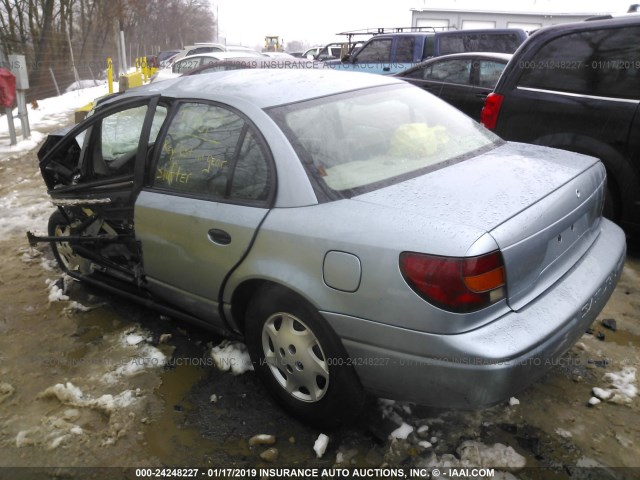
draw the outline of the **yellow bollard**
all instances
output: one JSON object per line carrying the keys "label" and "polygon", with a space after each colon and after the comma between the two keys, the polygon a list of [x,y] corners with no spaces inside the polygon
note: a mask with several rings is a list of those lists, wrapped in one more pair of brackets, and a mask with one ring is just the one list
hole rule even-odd
{"label": "yellow bollard", "polygon": [[142,72],[144,76],[144,82],[147,82],[149,77],[148,67],[147,64],[147,60],[146,56],[143,56],[142,59]]}
{"label": "yellow bollard", "polygon": [[107,72],[108,86],[108,90],[110,94],[113,93],[113,67],[112,60],[111,58],[107,58]]}

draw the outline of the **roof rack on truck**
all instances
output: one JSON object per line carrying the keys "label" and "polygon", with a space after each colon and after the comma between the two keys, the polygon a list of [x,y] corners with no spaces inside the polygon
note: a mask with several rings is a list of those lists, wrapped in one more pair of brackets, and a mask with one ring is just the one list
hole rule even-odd
{"label": "roof rack on truck", "polygon": [[388,33],[400,33],[423,32],[435,32],[440,31],[455,30],[457,27],[447,26],[436,27],[428,26],[411,26],[407,27],[379,27],[359,29],[336,33],[336,35],[344,35],[348,37],[348,43],[352,43],[352,37],[356,36],[365,35],[371,36]]}

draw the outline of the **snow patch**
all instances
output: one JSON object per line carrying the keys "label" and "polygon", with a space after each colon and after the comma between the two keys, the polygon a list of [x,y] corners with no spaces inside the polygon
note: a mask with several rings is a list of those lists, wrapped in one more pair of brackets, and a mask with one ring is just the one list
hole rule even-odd
{"label": "snow patch", "polygon": [[403,422],[399,427],[390,433],[389,438],[392,439],[397,439],[406,440],[410,434],[414,431],[414,427],[408,424]]}
{"label": "snow patch", "polygon": [[135,356],[115,369],[115,371],[105,373],[102,377],[102,381],[109,384],[116,383],[122,377],[131,377],[140,373],[149,368],[155,368],[164,366],[167,362],[167,357],[158,349],[150,345],[143,345],[137,349]]}
{"label": "snow patch", "polygon": [[64,311],[68,313],[85,312],[89,311],[92,309],[89,307],[87,307],[76,301],[71,301],[67,307],[65,307]]}
{"label": "snow patch", "polygon": [[135,334],[128,334],[130,335],[125,335],[125,338],[124,338],[126,345],[133,346],[137,345],[142,342],[145,341],[145,337],[141,335]]}
{"label": "snow patch", "polygon": [[555,433],[562,437],[567,439],[572,438],[572,434],[571,432],[561,428],[556,428],[555,431]]}
{"label": "snow patch", "polygon": [[524,468],[526,464],[526,459],[515,451],[512,447],[497,443],[491,446],[475,441],[465,441],[458,447],[457,451],[460,456],[460,462],[463,467],[471,467],[475,466],[518,470]]}
{"label": "snow patch", "polygon": [[314,443],[313,449],[315,452],[318,458],[322,458],[322,457],[326,451],[329,441],[329,437],[324,434],[320,434]]}
{"label": "snow patch", "polygon": [[68,301],[69,297],[64,293],[64,289],[60,288],[58,281],[47,279],[46,283],[49,289],[49,293],[48,298],[49,302],[52,303],[60,301]]}
{"label": "snow patch", "polygon": [[96,398],[89,396],[85,396],[81,390],[70,382],[64,384],[57,384],[48,388],[36,397],[40,399],[56,399],[63,404],[81,408],[89,408],[104,412],[105,414],[110,415],[116,411],[133,405],[138,399],[132,390],[126,390],[117,395],[106,394]]}
{"label": "snow patch", "polygon": [[513,407],[514,406],[520,405],[520,401],[516,398],[515,397],[511,397],[509,401],[509,405]]}
{"label": "snow patch", "polygon": [[588,402],[594,406],[592,402],[593,398],[603,401],[619,404],[629,404],[637,395],[637,388],[635,384],[636,378],[636,368],[632,367],[626,367],[618,372],[611,372],[607,373],[603,376],[603,380],[608,382],[608,388],[593,387],[592,391],[594,397]]}
{"label": "snow patch", "polygon": [[239,375],[254,370],[246,345],[236,341],[225,340],[217,346],[212,348],[210,352],[210,356],[214,361],[217,368],[222,371],[229,371],[234,375]]}

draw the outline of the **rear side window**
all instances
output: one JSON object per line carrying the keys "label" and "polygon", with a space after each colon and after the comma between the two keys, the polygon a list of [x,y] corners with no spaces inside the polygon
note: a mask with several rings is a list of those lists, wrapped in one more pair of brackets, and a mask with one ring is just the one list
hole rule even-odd
{"label": "rear side window", "polygon": [[522,71],[519,86],[607,97],[640,99],[640,32],[640,27],[626,27],[617,29],[605,29],[582,32],[566,35],[552,40],[544,45],[530,61],[521,61],[518,66]]}
{"label": "rear side window", "polygon": [[426,37],[425,36],[424,42],[423,59],[426,59],[435,56],[435,35],[430,35]]}
{"label": "rear side window", "polygon": [[473,34],[463,33],[458,34],[444,35],[440,36],[440,55],[467,52],[484,52],[513,53],[522,42],[520,38],[516,33],[475,33]]}
{"label": "rear side window", "polygon": [[506,64],[500,62],[485,60],[480,60],[477,64],[479,71],[478,86],[486,88],[494,88]]}
{"label": "rear side window", "polygon": [[409,63],[413,61],[413,56],[415,41],[415,36],[409,36],[407,37],[399,37],[397,41],[396,54],[396,61],[399,63]]}
{"label": "rear side window", "polygon": [[263,201],[268,200],[271,170],[265,148],[250,125],[238,114],[225,108],[207,104],[193,103],[184,103],[179,109],[172,119],[162,146],[153,182],[153,187],[173,193],[199,197],[220,201]]}
{"label": "rear side window", "polygon": [[423,79],[427,80],[464,85],[469,85],[471,82],[471,75],[472,59],[455,59],[437,63],[429,67],[424,69]]}

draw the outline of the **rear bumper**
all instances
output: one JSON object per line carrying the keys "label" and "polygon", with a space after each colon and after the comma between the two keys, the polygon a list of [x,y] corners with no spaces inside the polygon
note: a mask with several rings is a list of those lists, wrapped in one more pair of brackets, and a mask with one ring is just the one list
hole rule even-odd
{"label": "rear bumper", "polygon": [[500,401],[523,389],[545,373],[549,368],[562,362],[561,356],[580,338],[602,310],[613,291],[621,273],[626,253],[625,236],[620,228],[603,218],[599,237],[577,264],[546,292],[517,312],[513,311],[480,328],[457,335],[436,335],[377,323],[362,319],[324,312],[324,316],[341,338],[365,389],[378,396],[405,400],[438,407],[471,408]]}

